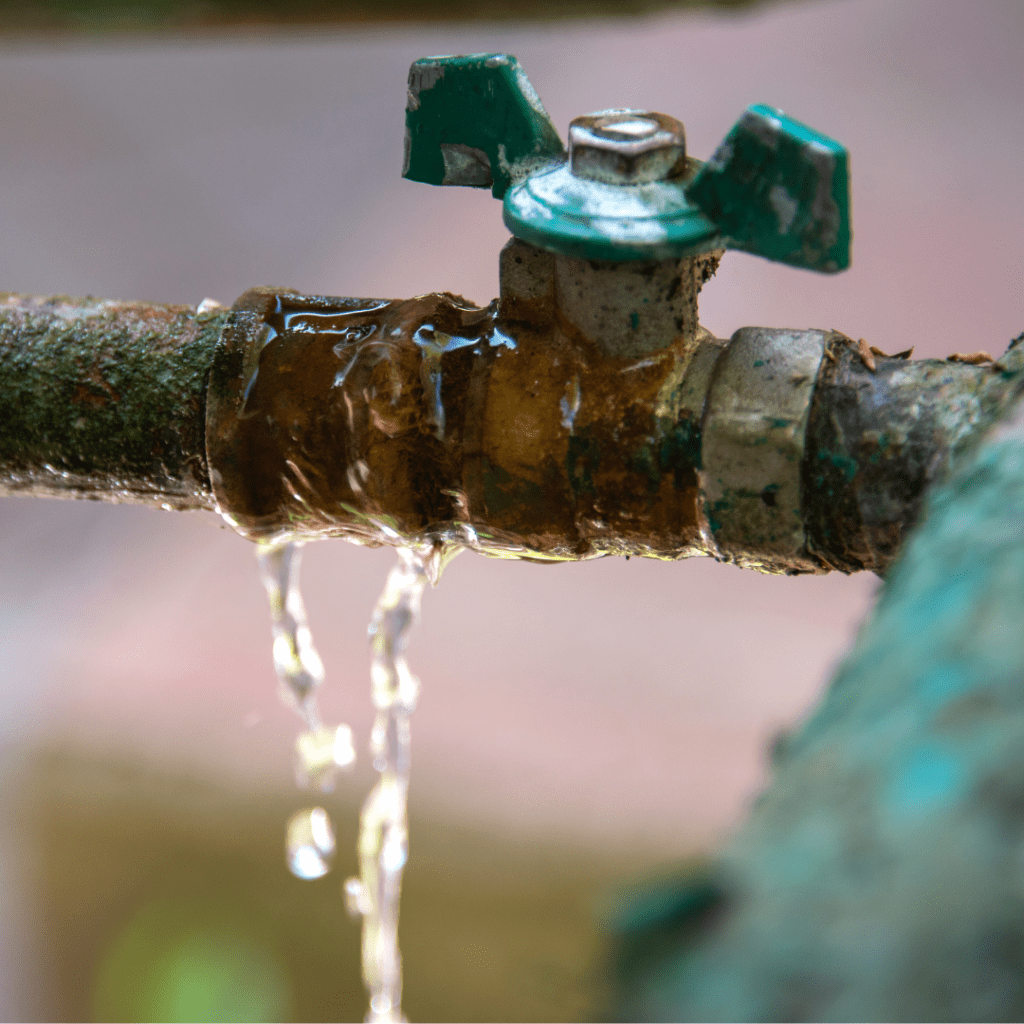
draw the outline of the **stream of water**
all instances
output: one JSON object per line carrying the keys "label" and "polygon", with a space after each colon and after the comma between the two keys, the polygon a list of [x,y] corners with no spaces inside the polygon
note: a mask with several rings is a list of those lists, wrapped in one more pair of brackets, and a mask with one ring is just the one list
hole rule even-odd
{"label": "stream of water", "polygon": [[[437,543],[398,548],[398,562],[390,572],[370,620],[371,666],[371,696],[377,713],[370,737],[370,750],[379,779],[362,806],[358,844],[359,874],[344,881],[345,905],[351,915],[362,920],[362,973],[369,1000],[367,1022],[401,1022],[402,962],[397,938],[402,875],[408,855],[407,797],[410,773],[410,720],[421,685],[409,668],[404,655],[410,632],[419,617],[422,594],[427,584],[436,585],[442,569],[458,549]],[[313,646],[299,587],[300,544],[288,542],[258,545],[257,556],[271,611],[274,661],[283,700],[297,711],[306,726],[296,740],[296,780],[301,787],[331,792],[341,770],[351,767],[355,759],[351,730],[346,725],[326,726],[322,721],[315,696],[324,676],[322,663]],[[286,824],[286,859],[292,874],[305,879],[318,878],[329,872],[336,845],[328,812],[317,806],[298,811]]]}

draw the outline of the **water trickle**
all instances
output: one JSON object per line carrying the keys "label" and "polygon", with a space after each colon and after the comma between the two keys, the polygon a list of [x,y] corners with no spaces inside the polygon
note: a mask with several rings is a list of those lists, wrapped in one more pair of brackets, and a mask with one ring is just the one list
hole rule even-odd
{"label": "water trickle", "polygon": [[402,875],[408,854],[407,798],[410,766],[410,717],[419,694],[419,682],[409,669],[404,654],[410,630],[419,617],[422,592],[428,583],[435,584],[444,566],[458,549],[451,545],[436,544],[418,549],[398,548],[398,563],[390,572],[368,627],[372,649],[371,692],[377,715],[371,734],[371,754],[380,778],[362,807],[358,845],[360,876],[345,881],[346,906],[351,914],[362,917],[362,970],[370,1001],[367,1021],[386,1022],[405,1020],[401,1013],[402,968],[397,934]]}
{"label": "water trickle", "polygon": [[[274,665],[278,675],[282,700],[297,711],[307,728],[298,735],[295,748],[295,774],[299,786],[330,792],[334,787],[339,771],[351,766],[355,759],[351,729],[346,725],[324,726],[316,700],[316,692],[324,677],[323,664],[313,645],[299,586],[300,544],[285,541],[260,543],[257,548],[258,564],[271,609]],[[326,811],[319,807],[300,811],[289,820],[286,829],[286,861],[291,872],[299,878],[310,879],[321,877],[329,871],[335,847],[334,833]]]}
{"label": "water trickle", "polygon": [[300,558],[300,545],[293,543],[268,543],[258,544],[257,556],[263,583],[269,600],[272,622],[274,664],[278,675],[282,699],[299,713],[313,732],[322,726],[314,693],[324,679],[323,665],[313,645],[298,582]]}
{"label": "water trickle", "polygon": [[[377,714],[369,739],[374,766],[381,776],[362,807],[358,845],[360,876],[347,879],[342,890],[348,914],[362,919],[362,971],[369,998],[368,1022],[404,1021],[401,1011],[402,970],[397,931],[402,875],[408,854],[407,797],[410,767],[410,717],[419,694],[419,681],[410,671],[404,655],[409,633],[419,616],[422,593],[427,584],[436,585],[446,564],[464,548],[456,539],[446,538],[398,549],[398,563],[391,571],[372,615],[369,632],[372,651],[371,694]],[[330,793],[340,771],[353,765],[355,758],[351,731],[347,725],[324,726],[316,702],[316,690],[323,679],[323,666],[314,648],[298,586],[299,544],[279,541],[258,544],[258,562],[271,607],[275,662],[283,699],[296,709],[308,727],[297,737],[295,770],[298,785]],[[322,807],[302,809],[288,820],[286,831],[286,860],[291,873],[302,879],[320,878],[329,871],[336,844],[329,817]],[[376,523],[378,530],[387,531],[386,524]]]}
{"label": "water trickle", "polygon": [[295,748],[296,756],[295,768],[297,784],[302,788],[314,788],[324,792],[333,792],[340,771],[352,766],[356,762],[351,729],[345,724],[335,727],[323,727],[301,733],[297,739]]}

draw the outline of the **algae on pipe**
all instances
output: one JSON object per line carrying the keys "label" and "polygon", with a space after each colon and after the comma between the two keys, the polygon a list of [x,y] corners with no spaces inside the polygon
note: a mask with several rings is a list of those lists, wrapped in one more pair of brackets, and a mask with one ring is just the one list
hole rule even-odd
{"label": "algae on pipe", "polygon": [[37,297],[4,293],[0,295],[0,493],[136,502],[176,509],[214,508],[205,453],[206,384],[228,311],[213,303],[196,308],[59,296]]}

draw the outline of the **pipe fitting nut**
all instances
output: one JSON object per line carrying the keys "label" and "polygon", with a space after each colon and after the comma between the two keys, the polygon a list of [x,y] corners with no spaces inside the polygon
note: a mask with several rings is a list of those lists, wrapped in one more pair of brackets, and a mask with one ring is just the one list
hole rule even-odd
{"label": "pipe fitting nut", "polygon": [[667,115],[651,111],[628,109],[611,109],[575,118],[569,126],[569,165],[573,176],[615,185],[637,185],[660,181],[682,174],[686,167],[685,131],[681,122]]}

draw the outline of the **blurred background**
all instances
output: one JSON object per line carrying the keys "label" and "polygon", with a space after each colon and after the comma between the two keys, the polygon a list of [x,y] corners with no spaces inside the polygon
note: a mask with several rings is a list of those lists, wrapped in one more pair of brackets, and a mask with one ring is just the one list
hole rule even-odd
{"label": "blurred background", "polygon": [[[706,159],[749,102],[769,102],[845,143],[852,152],[854,263],[832,279],[730,253],[701,296],[701,322],[722,338],[744,325],[835,328],[893,353],[914,345],[919,358],[986,349],[996,356],[1024,326],[1021,282],[1024,230],[1018,171],[1024,161],[1024,6],[914,0],[806,0],[739,7],[666,8],[616,17],[610,4],[575,20],[418,23],[419,9],[387,25],[369,20],[254,30],[232,16],[144,33],[125,13],[77,32],[73,20],[14,18],[0,43],[0,288],[189,304],[209,296],[228,304],[253,284],[289,285],[310,293],[396,296],[448,289],[483,304],[497,294],[497,254],[507,235],[489,190],[435,189],[400,179],[406,70],[421,55],[489,51],[516,53],[563,136],[572,116],[616,105],[662,110],[685,121],[690,153]],[[357,926],[344,916],[339,883],[354,871],[357,807],[374,780],[365,748],[371,719],[366,625],[394,553],[327,541],[304,549],[306,607],[328,672],[321,700],[326,718],[353,726],[362,760],[326,802],[340,840],[334,872],[316,883],[293,880],[283,862],[284,819],[311,800],[294,788],[290,754],[299,720],[277,701],[267,611],[251,547],[208,514],[0,497],[0,1016],[4,1019],[361,1019]],[[875,577],[770,578],[697,559],[677,564],[615,560],[547,567],[463,555],[428,595],[408,655],[424,689],[413,723],[412,834],[402,913],[406,1011],[411,1019],[575,1019],[601,1014],[602,920],[635,881],[686,868],[727,841],[766,779],[770,739],[805,717],[876,593]]]}

